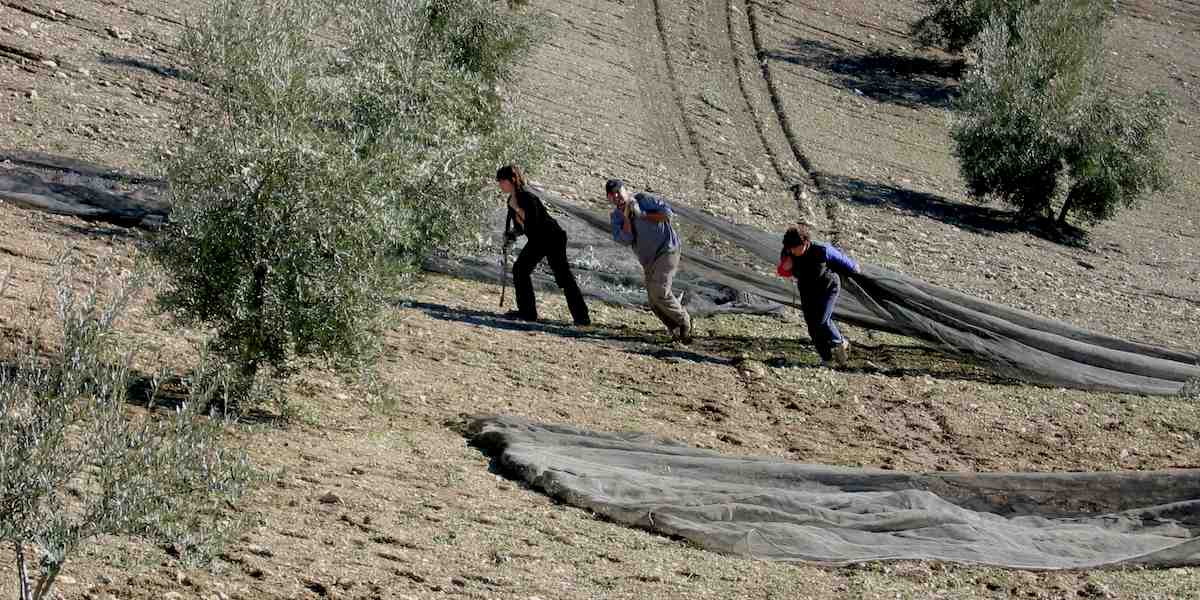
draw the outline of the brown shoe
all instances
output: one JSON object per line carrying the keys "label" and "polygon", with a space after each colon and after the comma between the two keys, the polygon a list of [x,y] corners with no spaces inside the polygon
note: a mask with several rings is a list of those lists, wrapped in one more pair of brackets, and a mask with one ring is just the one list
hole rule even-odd
{"label": "brown shoe", "polygon": [[673,335],[674,340],[686,345],[692,343],[693,340],[691,326],[685,325],[679,328],[674,336]]}
{"label": "brown shoe", "polygon": [[847,340],[843,340],[841,344],[832,350],[833,359],[839,365],[847,363],[849,359],[850,344]]}

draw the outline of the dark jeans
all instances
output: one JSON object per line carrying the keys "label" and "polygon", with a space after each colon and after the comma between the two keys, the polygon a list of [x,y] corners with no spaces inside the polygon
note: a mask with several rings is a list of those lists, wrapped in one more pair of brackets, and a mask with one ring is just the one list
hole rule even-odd
{"label": "dark jeans", "polygon": [[841,344],[844,338],[832,320],[832,316],[840,289],[840,282],[835,281],[833,285],[820,290],[811,290],[801,293],[802,309],[810,336],[822,360],[828,361],[832,359],[832,350]]}
{"label": "dark jeans", "polygon": [[522,319],[535,322],[538,317],[531,276],[537,265],[543,258],[547,259],[556,283],[562,290],[566,298],[569,309],[575,323],[581,325],[590,324],[589,312],[581,292],[570,269],[566,254],[566,237],[564,233],[560,239],[556,236],[550,240],[530,240],[523,248],[514,264],[513,271],[514,286],[518,311]]}

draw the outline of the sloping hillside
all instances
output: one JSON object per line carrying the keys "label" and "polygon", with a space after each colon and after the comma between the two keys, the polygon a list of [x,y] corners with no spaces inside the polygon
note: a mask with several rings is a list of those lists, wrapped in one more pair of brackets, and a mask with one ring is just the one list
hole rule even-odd
{"label": "sloping hillside", "polygon": [[1180,112],[1169,128],[1171,169],[1178,180],[1174,189],[1092,231],[1086,247],[1065,245],[1025,231],[1001,206],[981,206],[967,201],[948,134],[948,100],[956,92],[958,67],[953,57],[915,49],[905,31],[920,9],[915,2],[841,2],[835,7],[815,3],[714,0],[706,2],[556,3],[547,9],[560,16],[560,33],[524,79],[522,102],[555,144],[558,159],[544,178],[548,186],[587,200],[602,201],[601,176],[616,174],[732,219],[779,230],[800,215],[788,185],[802,185],[824,233],[864,259],[980,296],[1122,336],[1187,348],[1200,330],[1200,262],[1194,259],[1200,232],[1195,203],[1200,187],[1194,169],[1200,150],[1200,76],[1195,4],[1186,2],[1125,2],[1109,33],[1110,72],[1115,85],[1134,93],[1157,87],[1170,94]]}
{"label": "sloping hillside", "polygon": [[[495,318],[495,286],[431,276],[396,304],[376,387],[313,370],[287,388],[302,417],[288,429],[254,426],[230,430],[277,479],[245,506],[257,524],[208,568],[188,566],[161,548],[109,539],[67,567],[60,590],[65,598],[610,598],[857,597],[1188,598],[1200,587],[1200,570],[1039,574],[922,562],[828,569],[737,560],[596,519],[497,476],[456,430],[463,414],[505,412],[602,430],[640,429],[733,454],[776,456],[806,462],[913,470],[1110,470],[1200,466],[1200,408],[1182,399],[1097,394],[1015,385],[896,337],[850,332],[860,346],[853,370],[819,370],[800,320],[728,316],[700,322],[698,341],[689,348],[668,347],[650,314],[598,305],[591,332],[572,329],[561,296],[541,294],[548,322],[530,327]],[[862,260],[885,264],[928,280],[1121,336],[1194,349],[1200,329],[1200,230],[1195,217],[1200,151],[1200,8],[1187,1],[1123,2],[1111,36],[1112,73],[1131,89],[1162,86],[1181,110],[1170,132],[1177,187],[1142,209],[1096,228],[1084,247],[1062,245],[1016,227],[1003,211],[966,204],[948,143],[946,101],[956,82],[951,57],[915,50],[905,33],[917,2],[744,2],[740,0],[574,0],[533,3],[555,17],[555,29],[512,91],[516,105],[554,148],[538,180],[569,197],[599,203],[604,179],[615,175],[738,221],[778,230],[803,213]],[[156,158],[170,139],[173,109],[198,91],[177,68],[173,46],[183,21],[203,5],[197,1],[0,0],[0,155],[0,169],[20,169],[66,183],[88,176],[119,191],[139,185],[128,173],[154,174]],[[0,206],[0,273],[11,267],[14,282],[0,299],[0,333],[8,339],[49,309],[39,291],[62,247],[76,248],[88,268],[137,247],[143,232]],[[152,312],[143,297],[122,325],[129,345],[142,349],[139,371],[187,369],[198,332],[180,331]],[[10,566],[0,567],[0,594],[15,595]]]}

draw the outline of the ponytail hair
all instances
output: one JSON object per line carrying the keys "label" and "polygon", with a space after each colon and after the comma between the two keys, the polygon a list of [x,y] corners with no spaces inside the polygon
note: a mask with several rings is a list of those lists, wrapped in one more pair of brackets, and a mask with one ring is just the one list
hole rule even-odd
{"label": "ponytail hair", "polygon": [[520,167],[514,164],[510,164],[499,168],[496,174],[496,181],[506,180],[511,182],[517,190],[522,190],[526,188],[527,183],[523,172]]}

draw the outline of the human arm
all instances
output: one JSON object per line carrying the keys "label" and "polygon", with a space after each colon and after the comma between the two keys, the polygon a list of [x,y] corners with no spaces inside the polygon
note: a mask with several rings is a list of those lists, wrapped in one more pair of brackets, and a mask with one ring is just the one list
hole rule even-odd
{"label": "human arm", "polygon": [[521,207],[519,202],[515,195],[510,197],[508,204],[510,214],[512,214],[518,223],[523,222],[525,217],[525,210]]}
{"label": "human arm", "polygon": [[837,248],[831,245],[826,247],[826,263],[836,272],[844,274],[856,274],[860,272],[858,264],[852,259]]}
{"label": "human arm", "polygon": [[633,235],[630,228],[630,224],[623,213],[620,209],[614,209],[610,215],[611,234],[614,241],[623,244],[631,244],[633,241]]}
{"label": "human arm", "polygon": [[537,198],[532,198],[530,194],[519,190],[512,194],[509,199],[508,205],[514,217],[514,222],[523,227],[527,222],[529,215],[536,210],[534,206]]}
{"label": "human arm", "polygon": [[634,199],[638,215],[642,218],[655,223],[660,223],[669,222],[673,217],[673,212],[668,204],[665,200],[658,196],[647,194],[638,194]]}
{"label": "human arm", "polygon": [[510,243],[516,240],[520,235],[524,234],[524,229],[521,224],[521,221],[513,207],[509,205],[506,214],[504,237],[506,241]]}

